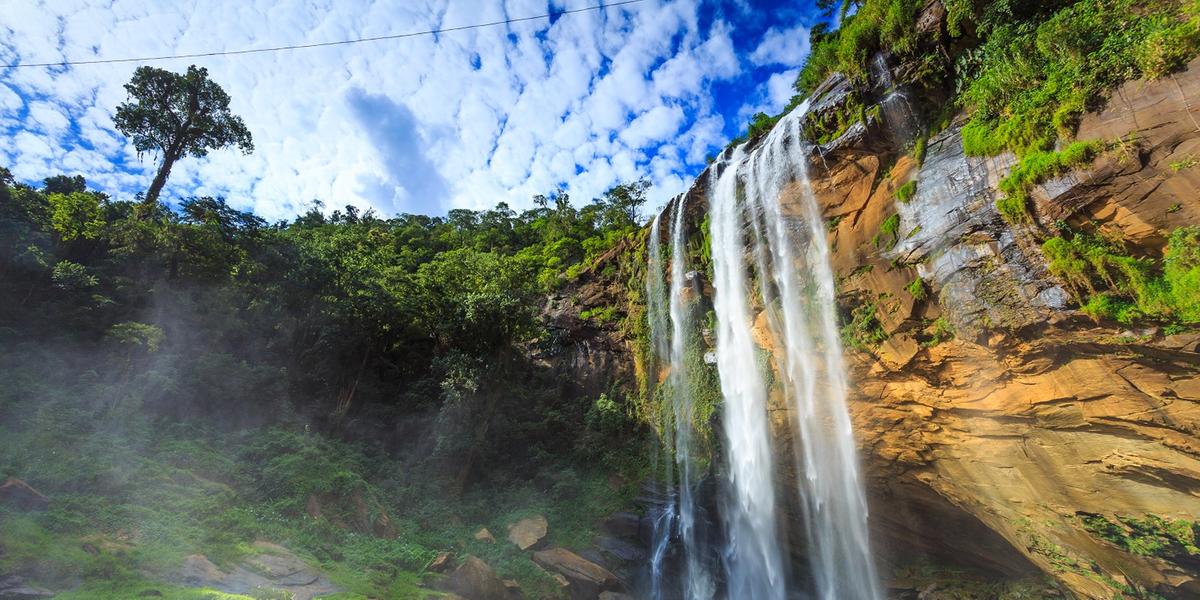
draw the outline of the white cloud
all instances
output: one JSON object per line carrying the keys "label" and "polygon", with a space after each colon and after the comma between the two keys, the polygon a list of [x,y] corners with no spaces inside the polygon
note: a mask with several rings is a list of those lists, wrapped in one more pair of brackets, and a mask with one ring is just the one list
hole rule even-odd
{"label": "white cloud", "polygon": [[749,55],[749,59],[753,64],[761,66],[772,65],[781,65],[787,67],[799,66],[810,52],[810,33],[807,27],[800,26],[791,29],[783,30],[773,28],[767,31],[757,48]]}
{"label": "white cloud", "polygon": [[[653,202],[679,192],[703,165],[705,154],[723,145],[723,120],[709,97],[709,85],[741,74],[729,24],[719,20],[702,27],[696,3],[653,1],[539,21],[426,36],[309,50],[196,59],[232,97],[231,109],[244,118],[254,137],[256,152],[248,157],[229,149],[178,162],[165,195],[171,199],[197,194],[225,195],[237,206],[252,209],[270,219],[292,216],[315,198],[334,208],[348,203],[390,214],[401,211],[438,213],[453,207],[487,208],[502,200],[519,209],[531,206],[530,197],[567,183],[572,196],[583,203],[619,182],[647,176],[654,182]],[[295,0],[270,3],[218,0],[194,4],[131,0],[66,0],[47,4],[19,3],[0,12],[0,56],[31,62],[252,48],[373,36],[545,13],[545,1],[362,0],[330,8]],[[18,177],[34,181],[65,170],[82,173],[95,185],[128,197],[145,188],[157,168],[152,155],[140,157],[110,123],[134,64],[111,64],[52,69],[29,68],[0,71],[0,130],[14,141],[4,154]],[[795,51],[769,34],[755,52],[779,62]],[[181,72],[191,61],[174,59],[154,65]],[[28,120],[14,118],[28,106]]]}

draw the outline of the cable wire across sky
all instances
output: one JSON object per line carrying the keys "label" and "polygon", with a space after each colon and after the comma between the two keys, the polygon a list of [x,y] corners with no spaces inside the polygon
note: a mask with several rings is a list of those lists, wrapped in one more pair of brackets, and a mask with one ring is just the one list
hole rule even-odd
{"label": "cable wire across sky", "polygon": [[439,34],[472,29],[491,27],[592,11],[601,11],[605,9],[644,2],[646,0],[622,0],[614,2],[532,16],[513,18],[491,22],[438,29],[336,41],[289,45],[264,48],[206,52],[172,55],[107,59],[71,60],[55,62],[6,64],[0,68],[58,67],[103,64],[126,63],[139,63],[181,59],[252,54],[363,43]]}

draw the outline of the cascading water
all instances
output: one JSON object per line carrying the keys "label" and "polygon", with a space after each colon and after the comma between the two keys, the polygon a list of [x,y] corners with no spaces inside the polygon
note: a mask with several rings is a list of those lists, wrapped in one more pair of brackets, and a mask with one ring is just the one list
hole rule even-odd
{"label": "cascading water", "polygon": [[[739,145],[713,171],[708,193],[716,328],[716,360],[722,396],[723,455],[721,519],[724,530],[720,573],[709,572],[701,543],[690,535],[696,509],[690,424],[692,420],[684,355],[691,325],[684,301],[683,198],[675,202],[671,228],[670,291],[662,281],[661,250],[656,250],[660,217],[656,217],[652,237],[650,277],[660,282],[650,303],[670,317],[670,345],[665,344],[666,318],[651,327],[656,349],[668,358],[675,426],[672,439],[678,469],[678,537],[685,560],[680,588],[687,599],[721,596],[732,599],[781,600],[806,591],[820,600],[878,600],[882,597],[869,549],[866,500],[859,478],[853,433],[846,405],[847,382],[838,332],[834,285],[824,222],[808,184],[800,126],[805,106],[783,118],[766,138],[751,152]],[[790,415],[798,497],[809,562],[809,585],[789,576],[786,545],[780,534],[783,502],[777,501],[774,443],[769,412],[772,398],[782,398]],[[762,347],[763,340],[773,340],[770,354]]]}
{"label": "cascading water", "polygon": [[725,557],[728,594],[730,598],[781,599],[787,595],[781,546],[778,535],[770,429],[767,410],[768,390],[764,365],[759,360],[759,346],[755,343],[745,256],[744,215],[739,202],[739,171],[745,159],[744,148],[740,146],[734,149],[729,165],[717,176],[710,197],[711,237],[714,279],[714,309],[717,318],[716,353],[723,400],[723,428],[726,447],[728,488],[723,512],[727,541]]}
{"label": "cascading water", "polygon": [[684,550],[684,598],[706,600],[714,595],[713,583],[704,561],[703,546],[698,539],[696,488],[698,484],[692,455],[696,414],[689,391],[687,349],[693,329],[691,311],[685,302],[686,262],[684,215],[685,204],[681,198],[676,207],[671,229],[671,272],[669,302],[669,310],[672,327],[670,355],[671,365],[670,380],[675,425],[675,454],[679,472],[678,496],[679,536]]}
{"label": "cascading water", "polygon": [[[669,360],[668,319],[665,294],[665,280],[663,272],[660,226],[661,214],[657,214],[652,223],[648,242],[649,250],[647,280],[647,316],[651,341],[653,346],[653,355],[656,360]],[[664,565],[672,534],[676,524],[674,497],[667,497],[667,502],[658,508],[658,513],[652,515],[653,530],[649,564],[650,598],[654,600],[662,600],[664,596]],[[663,451],[659,457],[663,461],[662,470],[665,485],[670,490],[674,484],[674,458],[672,451],[675,425],[660,418],[661,446]]]}
{"label": "cascading water", "polygon": [[[677,466],[677,479],[669,505],[655,521],[651,562],[651,597],[656,600],[680,595],[688,599],[707,600],[715,595],[715,584],[706,560],[706,545],[701,539],[699,516],[696,494],[699,482],[696,471],[694,428],[696,416],[690,393],[687,357],[688,345],[694,343],[692,308],[685,300],[687,277],[686,234],[684,223],[684,203],[678,200],[670,224],[670,285],[668,290],[663,278],[660,216],[655,218],[650,237],[650,272],[648,280],[648,310],[655,353],[668,364],[667,386],[671,420],[663,428],[663,441],[670,451],[665,471],[673,478]],[[666,547],[672,537],[678,538],[683,571],[680,580],[672,585],[663,585],[663,563],[666,557]],[[667,335],[668,317],[670,327]]]}

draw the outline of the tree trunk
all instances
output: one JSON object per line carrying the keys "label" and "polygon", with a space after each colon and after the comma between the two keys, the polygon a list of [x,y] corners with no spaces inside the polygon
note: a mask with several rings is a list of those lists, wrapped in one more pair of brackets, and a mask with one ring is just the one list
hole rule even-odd
{"label": "tree trunk", "polygon": [[164,152],[163,161],[150,187],[147,192],[144,202],[148,205],[155,205],[170,173],[172,166],[176,159],[174,148]]}

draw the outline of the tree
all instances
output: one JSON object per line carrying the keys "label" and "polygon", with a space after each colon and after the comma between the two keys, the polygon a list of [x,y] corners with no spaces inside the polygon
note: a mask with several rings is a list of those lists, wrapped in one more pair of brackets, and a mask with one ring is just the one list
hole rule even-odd
{"label": "tree", "polygon": [[86,181],[84,177],[80,175],[71,176],[61,175],[56,175],[43,179],[44,184],[43,193],[48,194],[68,194],[78,192],[86,192]]}
{"label": "tree", "polygon": [[230,97],[219,85],[209,79],[207,69],[191,65],[184,75],[146,66],[139,67],[125,87],[132,101],[119,104],[114,120],[117,129],[131,138],[138,152],[154,151],[162,154],[161,165],[145,197],[145,204],[155,204],[175,162],[185,156],[205,157],[209,150],[236,146],[246,155],[253,151],[252,137],[242,119],[229,111]]}

